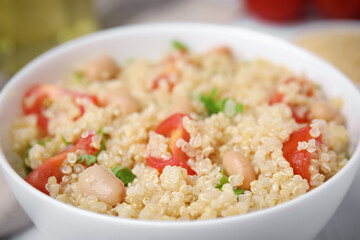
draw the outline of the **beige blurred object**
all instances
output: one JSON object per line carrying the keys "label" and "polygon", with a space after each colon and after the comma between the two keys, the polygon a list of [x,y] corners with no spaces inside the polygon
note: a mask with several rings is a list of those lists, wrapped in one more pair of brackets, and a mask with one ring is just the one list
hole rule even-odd
{"label": "beige blurred object", "polygon": [[342,71],[351,79],[356,83],[360,85],[360,27],[358,28],[349,29],[343,30],[323,30],[310,32],[302,34],[296,37],[294,41],[297,44],[322,57],[330,62],[336,66]]}
{"label": "beige blurred object", "polygon": [[237,20],[239,16],[244,15],[244,11],[242,7],[242,1],[236,0],[111,0],[105,1],[99,0],[95,0],[94,3],[103,27],[107,28],[127,24],[132,24],[156,22],[200,22],[224,24],[232,23]]}
{"label": "beige blurred object", "polygon": [[163,6],[145,11],[130,20],[129,23],[153,22],[176,21],[193,21],[197,22],[218,23],[224,24],[225,23],[231,23],[236,20],[239,16],[240,9],[237,5],[238,1],[212,0],[185,0],[181,1],[173,1]]}
{"label": "beige blurred object", "polygon": [[1,191],[0,206],[0,237],[8,235],[22,230],[31,225],[31,221],[24,212],[21,207],[17,202],[14,196],[8,186],[1,172],[0,173],[0,187]]}

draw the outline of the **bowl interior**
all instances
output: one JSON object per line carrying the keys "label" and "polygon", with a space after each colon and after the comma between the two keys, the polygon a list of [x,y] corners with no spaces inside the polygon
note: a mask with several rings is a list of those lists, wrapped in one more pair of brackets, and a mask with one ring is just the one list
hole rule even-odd
{"label": "bowl interior", "polygon": [[305,73],[308,78],[321,85],[327,95],[333,97],[338,96],[343,98],[344,102],[343,113],[346,117],[351,142],[350,149],[352,154],[359,144],[360,128],[358,121],[360,117],[360,96],[352,83],[342,74],[333,67],[309,53],[284,41],[248,30],[217,26],[186,24],[171,25],[161,24],[150,27],[146,26],[108,30],[75,40],[54,49],[42,55],[16,74],[3,90],[0,97],[0,129],[1,133],[0,140],[0,147],[12,166],[20,165],[11,161],[13,155],[9,134],[10,126],[14,119],[21,114],[21,100],[24,93],[31,85],[40,82],[56,82],[66,77],[73,70],[74,64],[85,61],[94,56],[101,53],[107,53],[115,58],[120,63],[135,57],[155,59],[159,59],[169,47],[172,40],[176,39],[182,41],[194,52],[205,51],[213,46],[226,45],[233,49],[235,57],[243,59],[264,58],[278,64],[283,64],[297,74]]}

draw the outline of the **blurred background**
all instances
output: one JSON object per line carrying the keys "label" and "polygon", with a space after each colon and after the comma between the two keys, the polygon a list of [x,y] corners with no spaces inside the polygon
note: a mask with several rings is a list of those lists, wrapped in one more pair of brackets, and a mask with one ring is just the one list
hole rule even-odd
{"label": "blurred background", "polygon": [[[0,88],[24,65],[48,49],[77,37],[91,33],[99,30],[133,24],[160,22],[199,22],[231,25],[252,29],[280,37],[299,45],[311,51],[335,65],[359,86],[360,82],[360,0],[30,0],[0,0]],[[17,203],[0,173],[0,232],[0,239],[42,239],[41,235],[26,216]],[[315,239],[357,239],[360,234],[358,223],[360,219],[360,195],[357,190],[360,185],[360,173],[354,183],[344,201],[330,222]]]}

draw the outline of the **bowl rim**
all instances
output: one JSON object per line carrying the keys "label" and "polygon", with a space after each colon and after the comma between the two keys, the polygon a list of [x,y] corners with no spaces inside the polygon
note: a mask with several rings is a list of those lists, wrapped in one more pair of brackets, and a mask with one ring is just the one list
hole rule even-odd
{"label": "bowl rim", "polygon": [[[360,106],[360,94],[356,89],[355,85],[342,73],[329,63],[309,52],[285,40],[262,33],[236,26],[227,26],[215,24],[193,23],[178,23],[171,23],[139,24],[118,27],[99,31],[70,41],[53,48],[37,57],[16,73],[4,87],[0,94],[0,109],[5,99],[6,95],[16,82],[21,81],[26,78],[27,73],[33,68],[38,66],[48,59],[54,58],[63,51],[68,51],[85,43],[101,41],[114,35],[122,37],[131,34],[151,34],[169,31],[189,32],[194,31],[199,32],[205,35],[210,34],[218,33],[224,36],[244,38],[244,34],[248,37],[261,39],[261,42],[270,41],[272,45],[287,50],[293,54],[306,59],[310,59],[312,63],[321,65],[327,68],[329,73],[337,76],[347,88],[351,89],[352,93],[359,101],[353,104]],[[320,186],[307,193],[293,199],[268,208],[263,209],[238,215],[208,219],[166,221],[158,220],[148,220],[125,218],[93,212],[88,210],[81,209],[52,198],[34,188],[18,175],[6,159],[2,145],[0,142],[0,164],[2,171],[16,182],[21,188],[26,190],[37,198],[41,198],[50,205],[63,211],[87,217],[89,221],[96,220],[104,221],[108,223],[125,224],[133,224],[139,226],[150,227],[163,227],[165,226],[177,228],[182,227],[197,227],[204,224],[214,224],[225,223],[233,221],[246,221],[275,213],[275,212],[288,209],[302,201],[309,199],[330,187],[337,179],[341,178],[360,161],[360,141],[358,141],[349,162],[336,174]]]}

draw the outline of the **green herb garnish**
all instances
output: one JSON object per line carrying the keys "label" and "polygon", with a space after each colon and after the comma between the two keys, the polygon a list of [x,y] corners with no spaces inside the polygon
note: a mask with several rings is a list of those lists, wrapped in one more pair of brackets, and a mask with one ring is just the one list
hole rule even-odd
{"label": "green herb garnish", "polygon": [[95,156],[99,156],[98,155],[101,151],[106,150],[106,140],[104,136],[103,130],[101,127],[97,132],[97,134],[101,136],[100,147],[100,149],[96,152],[94,154]]}
{"label": "green herb garnish", "polygon": [[220,180],[220,183],[216,185],[216,189],[217,188],[222,191],[222,186],[227,183],[229,183],[228,178],[228,176],[226,174],[224,169],[222,169],[222,176]]}
{"label": "green herb garnish", "polygon": [[29,152],[32,147],[32,145],[29,145],[26,149],[23,156],[24,160],[28,159],[29,155]]}
{"label": "green herb garnish", "polygon": [[233,190],[235,194],[236,196],[237,194],[237,198],[240,194],[243,194],[245,190],[243,189],[235,189]]}
{"label": "green herb garnish", "polygon": [[348,152],[350,151],[346,151],[345,153],[345,157],[346,159],[350,159],[351,157],[350,153]]}
{"label": "green herb garnish", "polygon": [[79,155],[79,161],[77,162],[81,163],[85,161],[87,166],[90,166],[91,164],[95,164],[97,160],[97,157],[93,155],[86,154],[83,154]]}
{"label": "green herb garnish", "polygon": [[315,89],[317,90],[321,90],[322,89],[321,85],[317,84],[315,84]]}
{"label": "green herb garnish", "polygon": [[133,181],[136,177],[128,168],[121,166],[117,166],[113,168],[112,171],[115,175],[117,177],[123,182],[125,186],[128,186],[129,183],[133,182]]}
{"label": "green herb garnish", "polygon": [[26,165],[24,161],[24,169],[26,176],[30,174],[33,170],[33,169]]}
{"label": "green herb garnish", "polygon": [[[229,183],[228,178],[228,176],[226,174],[224,169],[222,169],[222,176],[220,180],[220,183],[216,185],[216,189],[217,187],[221,192],[222,190],[222,186],[227,183]],[[239,195],[244,193],[245,190],[244,189],[240,189],[234,188],[233,190],[235,195],[238,197]]]}
{"label": "green herb garnish", "polygon": [[52,140],[50,139],[52,138],[46,138],[48,139],[43,139],[38,141],[37,144],[42,145],[40,146],[45,146],[46,143]]}
{"label": "green herb garnish", "polygon": [[[48,138],[46,139],[39,140],[35,143],[40,145],[42,146],[45,146],[46,143],[52,140],[50,139],[52,138]],[[24,159],[27,159],[29,154],[30,149],[34,146],[33,145],[29,145],[26,149],[23,156]]]}
{"label": "green herb garnish", "polygon": [[[31,149],[33,146],[34,145],[30,145],[25,149],[23,157],[24,161],[24,166],[26,175],[28,175],[32,170],[26,163],[26,161],[29,157],[29,153]],[[51,138],[48,138],[46,139],[39,140],[35,143],[40,145],[42,146],[45,146],[45,144],[50,141],[51,141]]]}
{"label": "green herb garnish", "polygon": [[206,108],[209,114],[210,115],[215,114],[220,112],[224,112],[227,116],[232,116],[238,113],[242,113],[244,111],[244,107],[242,103],[238,103],[234,100],[229,98],[225,98],[220,100],[216,100],[217,90],[218,89],[213,89],[210,94],[211,95],[205,95],[201,94],[200,96],[200,100],[202,101]]}
{"label": "green herb garnish", "polygon": [[173,48],[179,51],[189,52],[189,51],[188,47],[181,42],[177,40],[174,40],[172,43]]}
{"label": "green herb garnish", "polygon": [[71,142],[66,140],[62,134],[61,137],[61,138],[63,142],[64,142],[66,146],[68,146],[73,143]]}
{"label": "green herb garnish", "polygon": [[78,71],[74,73],[73,79],[74,83],[79,84],[82,82],[84,75],[84,73],[80,71]]}

